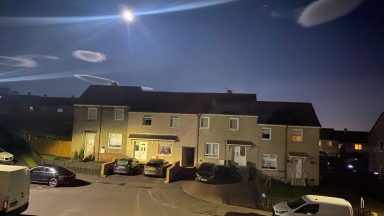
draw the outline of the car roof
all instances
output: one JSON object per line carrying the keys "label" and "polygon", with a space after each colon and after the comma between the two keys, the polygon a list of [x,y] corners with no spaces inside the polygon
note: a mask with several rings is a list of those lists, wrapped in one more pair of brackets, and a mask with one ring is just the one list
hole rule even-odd
{"label": "car roof", "polygon": [[312,195],[305,195],[301,197],[305,200],[305,201],[313,203],[326,203],[340,205],[346,205],[350,206],[351,204],[346,200],[341,198],[335,197],[326,196]]}
{"label": "car roof", "polygon": [[151,159],[147,162],[167,162],[163,159]]}
{"label": "car roof", "polygon": [[50,164],[42,164],[37,167],[42,167],[57,168],[65,168],[65,169],[67,168],[58,165]]}

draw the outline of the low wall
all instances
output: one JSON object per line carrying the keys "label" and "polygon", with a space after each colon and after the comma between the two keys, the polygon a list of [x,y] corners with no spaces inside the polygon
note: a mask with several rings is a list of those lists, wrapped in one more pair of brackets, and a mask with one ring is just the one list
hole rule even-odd
{"label": "low wall", "polygon": [[104,177],[112,174],[113,173],[113,169],[112,171],[113,167],[114,161],[110,161],[112,162],[108,162],[101,164],[101,169],[100,176]]}
{"label": "low wall", "polygon": [[80,173],[92,175],[99,175],[101,174],[101,170],[102,164],[98,164],[93,162],[85,162],[66,160],[44,160],[44,163],[49,164],[59,165],[67,168],[72,170],[76,173]]}
{"label": "low wall", "polygon": [[180,168],[180,161],[178,161],[176,162],[169,167],[168,166],[166,174],[166,178],[164,182],[164,183],[168,184],[172,182],[177,181],[178,177],[178,173],[179,174],[181,169]]}

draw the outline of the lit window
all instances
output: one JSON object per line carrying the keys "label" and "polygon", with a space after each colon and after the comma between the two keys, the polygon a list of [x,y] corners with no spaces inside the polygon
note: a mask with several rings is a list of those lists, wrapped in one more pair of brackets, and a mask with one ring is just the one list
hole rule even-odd
{"label": "lit window", "polygon": [[264,140],[271,140],[271,128],[261,128],[261,139]]}
{"label": "lit window", "polygon": [[108,147],[111,148],[121,148],[122,144],[122,134],[116,133],[109,133],[109,143]]}
{"label": "lit window", "polygon": [[206,143],[205,153],[205,157],[214,158],[218,158],[219,156],[219,144],[217,143]]}
{"label": "lit window", "polygon": [[209,117],[201,117],[200,122],[200,128],[204,129],[208,129],[209,127],[209,122],[210,124],[209,119],[210,121]]}
{"label": "lit window", "polygon": [[33,105],[32,107],[31,105],[29,108],[29,111],[33,111],[34,109]]}
{"label": "lit window", "polygon": [[180,126],[180,117],[176,116],[171,116],[170,119],[170,127],[175,128],[179,128]]}
{"label": "lit window", "polygon": [[239,125],[238,122],[239,124],[239,119],[237,118],[230,118],[229,121],[229,129],[232,130],[237,130],[239,129]]}
{"label": "lit window", "polygon": [[115,120],[124,120],[124,109],[115,109]]}
{"label": "lit window", "polygon": [[338,149],[341,149],[343,146],[343,144],[338,144]]}
{"label": "lit window", "polygon": [[172,144],[170,143],[160,143],[159,146],[159,153],[157,154],[161,155],[165,155],[170,156],[172,153]]}
{"label": "lit window", "polygon": [[331,147],[332,147],[332,141],[328,141],[328,146]]}
{"label": "lit window", "polygon": [[63,111],[63,108],[59,107],[58,109],[57,107],[57,112],[60,113],[64,112]]}
{"label": "lit window", "polygon": [[151,126],[152,124],[152,116],[150,115],[144,115],[142,123],[143,126]]}
{"label": "lit window", "polygon": [[97,118],[97,108],[88,108],[88,120],[96,120]]}
{"label": "lit window", "polygon": [[355,144],[354,147],[354,149],[358,151],[362,150],[362,144]]}
{"label": "lit window", "polygon": [[292,141],[297,142],[302,142],[303,140],[303,130],[301,129],[292,129]]}
{"label": "lit window", "polygon": [[277,155],[275,154],[262,154],[262,159],[261,163],[262,169],[277,170]]}

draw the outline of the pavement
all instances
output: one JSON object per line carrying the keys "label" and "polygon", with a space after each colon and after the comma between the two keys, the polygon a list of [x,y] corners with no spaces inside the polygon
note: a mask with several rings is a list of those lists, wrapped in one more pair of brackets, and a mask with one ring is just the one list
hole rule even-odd
{"label": "pavement", "polygon": [[211,184],[205,184],[194,181],[181,181],[168,184],[164,184],[164,178],[151,178],[140,175],[132,176],[128,176],[114,175],[103,178],[96,176],[81,175],[80,177],[96,183],[122,185],[129,185],[150,190],[153,198],[164,205],[173,208],[182,208],[192,212],[211,215],[225,215],[224,212],[243,213],[254,215],[270,215],[272,213],[256,209],[257,193],[255,184],[252,182],[243,181],[231,184],[221,184],[217,185]]}

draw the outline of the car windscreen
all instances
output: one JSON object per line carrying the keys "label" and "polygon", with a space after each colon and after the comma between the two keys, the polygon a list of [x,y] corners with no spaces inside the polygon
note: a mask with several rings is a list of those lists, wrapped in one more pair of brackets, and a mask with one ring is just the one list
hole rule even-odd
{"label": "car windscreen", "polygon": [[202,164],[199,168],[197,172],[199,173],[197,174],[204,175],[213,175],[214,173],[214,165],[210,164]]}
{"label": "car windscreen", "polygon": [[292,209],[295,209],[302,205],[306,203],[302,198],[300,198],[287,202],[288,207]]}
{"label": "car windscreen", "polygon": [[162,166],[162,162],[160,161],[149,161],[146,165],[146,166],[157,167],[161,167]]}
{"label": "car windscreen", "polygon": [[131,161],[127,159],[120,159],[118,160],[117,160],[116,164],[122,166],[129,165],[127,164]]}

